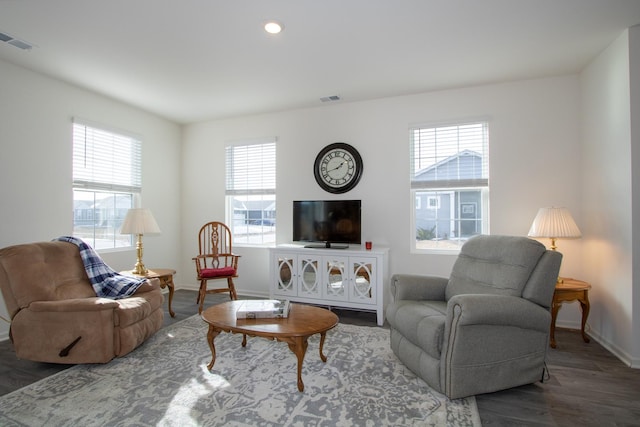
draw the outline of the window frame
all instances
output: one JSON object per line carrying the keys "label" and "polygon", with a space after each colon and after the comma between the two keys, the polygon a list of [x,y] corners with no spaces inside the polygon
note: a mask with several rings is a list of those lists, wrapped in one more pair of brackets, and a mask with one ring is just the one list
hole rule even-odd
{"label": "window frame", "polygon": [[[276,200],[277,137],[265,137],[225,142],[225,222],[231,229],[234,247],[276,247]],[[244,218],[240,219],[236,214],[236,203],[239,199],[246,211]],[[247,157],[236,166],[235,160],[238,155]],[[251,154],[251,147],[261,146],[260,153],[256,151]],[[253,217],[257,210],[256,206],[260,206],[260,218]],[[266,211],[270,208],[271,215],[264,216]],[[241,231],[239,227],[246,227],[246,233]],[[248,232],[250,227],[257,232],[253,233]],[[249,167],[252,161],[259,163]],[[249,157],[258,155],[253,160]],[[255,241],[256,236],[259,236],[259,241]],[[252,235],[254,240],[250,241]]]}
{"label": "window frame", "polygon": [[[410,253],[419,254],[457,254],[467,237],[461,235],[462,224],[475,221],[475,227],[480,229],[479,234],[489,234],[489,131],[490,123],[487,117],[456,121],[414,124],[409,126],[410,180]],[[438,211],[441,204],[449,205],[449,215],[443,219],[436,216],[432,220],[436,229],[438,223],[449,221],[449,229],[452,234],[456,232],[456,237],[445,240],[436,235],[432,247],[419,247],[418,233],[418,209],[434,211],[427,200],[438,197]],[[423,144],[420,152],[427,151],[427,143],[417,138],[415,132],[434,130],[437,136],[437,130],[443,130],[457,128],[456,147],[449,155],[433,156],[432,163],[425,166],[420,163],[426,158],[416,159],[416,144]],[[480,126],[481,138],[473,142],[480,145],[480,151],[471,150],[474,155],[478,154],[482,163],[473,167],[473,171],[466,174],[460,172],[465,154],[470,148],[460,135],[460,131],[472,126]],[[476,219],[466,219],[462,217],[462,205],[470,202],[462,200],[464,192],[478,192],[477,199],[478,206],[474,213]],[[447,175],[441,180],[436,179],[439,167],[448,168],[445,163],[451,163],[457,166],[457,179]],[[438,142],[436,136],[432,151],[438,154]],[[439,196],[446,194],[450,197],[448,202]],[[433,179],[426,178],[428,169],[433,175]],[[476,167],[480,169],[480,177],[475,176]],[[444,141],[439,148],[449,148]],[[421,174],[425,175],[424,179],[414,179]],[[419,221],[425,223],[425,217]],[[442,239],[443,245],[438,244]]]}
{"label": "window frame", "polygon": [[[118,223],[123,221],[127,211],[140,206],[142,187],[142,138],[132,133],[83,119],[74,118],[72,122],[72,200],[73,204],[72,215],[72,235],[83,239],[98,252],[110,252],[130,250],[135,246],[133,236],[120,234]],[[90,211],[85,226],[91,228],[83,234],[78,231],[82,217],[81,212],[83,201],[91,202],[91,208],[83,210]],[[104,226],[98,225],[98,221],[104,222],[107,230],[102,239],[98,230]],[[123,208],[119,208],[118,204],[129,199]],[[98,200],[106,205],[98,208]],[[128,152],[129,156],[121,157],[122,152]],[[99,150],[109,150],[108,155]],[[77,197],[84,192],[86,197]],[[101,211],[105,215],[96,215]]]}

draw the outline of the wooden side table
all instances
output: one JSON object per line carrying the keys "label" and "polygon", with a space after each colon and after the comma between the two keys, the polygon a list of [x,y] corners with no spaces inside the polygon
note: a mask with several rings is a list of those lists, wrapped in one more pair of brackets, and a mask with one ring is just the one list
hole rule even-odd
{"label": "wooden side table", "polygon": [[170,269],[149,269],[146,275],[142,276],[140,275],[134,274],[132,270],[122,271],[121,270],[120,274],[137,277],[153,278],[157,278],[160,280],[160,284],[161,288],[169,287],[168,309],[171,317],[175,317],[175,313],[172,309],[172,301],[174,293],[174,287],[173,276],[177,271]]}
{"label": "wooden side table", "polygon": [[588,291],[592,286],[586,282],[569,278],[564,278],[561,282],[557,283],[554,294],[552,304],[552,319],[550,333],[550,344],[552,348],[556,348],[555,333],[555,325],[558,312],[563,302],[567,302],[577,300],[580,304],[582,313],[581,332],[584,342],[589,343],[590,340],[585,333],[585,327],[590,308],[588,296]]}

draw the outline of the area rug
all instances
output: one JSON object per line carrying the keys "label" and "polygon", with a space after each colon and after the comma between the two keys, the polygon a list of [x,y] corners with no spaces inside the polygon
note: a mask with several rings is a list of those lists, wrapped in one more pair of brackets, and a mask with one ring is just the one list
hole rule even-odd
{"label": "area rug", "polygon": [[451,400],[433,390],[403,366],[389,349],[389,331],[382,328],[341,324],[327,333],[324,350],[329,360],[324,364],[318,355],[319,336],[311,336],[303,367],[304,393],[297,390],[297,360],[286,344],[261,338],[249,338],[246,348],[241,347],[242,335],[222,333],[215,340],[217,355],[214,368],[210,373],[206,366],[212,358],[206,339],[207,326],[197,315],[161,330],[133,353],[103,365],[78,365],[4,396],[0,397],[0,426],[338,426],[481,426],[474,398]]}

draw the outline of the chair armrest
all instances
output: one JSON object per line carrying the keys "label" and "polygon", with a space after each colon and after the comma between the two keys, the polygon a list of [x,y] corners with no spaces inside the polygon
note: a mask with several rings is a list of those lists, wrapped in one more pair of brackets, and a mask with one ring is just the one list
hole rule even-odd
{"label": "chair armrest", "polygon": [[239,255],[232,253],[221,253],[216,255],[208,254],[198,255],[192,258],[193,261],[195,261],[196,267],[198,274],[200,274],[201,269],[207,268],[207,258],[216,259],[223,259],[225,263],[219,263],[226,267],[232,267],[237,269],[238,263]]}
{"label": "chair armrest", "polygon": [[77,312],[86,311],[91,311],[112,310],[120,305],[114,300],[105,298],[93,297],[91,298],[83,298],[53,301],[34,301],[27,307],[30,311],[37,312],[64,312],[73,311]]}
{"label": "chair armrest", "polygon": [[457,326],[484,325],[512,326],[527,329],[539,330],[541,332],[549,332],[551,316],[549,310],[523,298],[511,296],[480,294],[461,294],[453,297],[448,301],[447,312],[447,319],[456,323]]}
{"label": "chair armrest", "polygon": [[419,275],[399,274],[392,275],[390,286],[392,301],[407,300],[420,300],[445,301],[445,289],[448,282],[447,278],[432,276]]}
{"label": "chair armrest", "polygon": [[145,281],[136,291],[133,295],[135,295],[152,291],[156,289],[161,289],[160,283],[160,279],[158,278],[150,278]]}

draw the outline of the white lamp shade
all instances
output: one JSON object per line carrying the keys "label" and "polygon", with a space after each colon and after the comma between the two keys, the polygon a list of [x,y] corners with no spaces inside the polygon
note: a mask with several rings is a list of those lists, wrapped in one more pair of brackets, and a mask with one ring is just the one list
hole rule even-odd
{"label": "white lamp shade", "polygon": [[145,208],[133,208],[128,211],[121,228],[121,234],[133,234],[137,235],[152,234],[159,234],[161,231],[157,223],[150,210]]}
{"label": "white lamp shade", "polygon": [[581,233],[579,229],[567,208],[559,207],[547,207],[540,208],[534,220],[528,233],[528,237],[561,238],[577,238],[581,237]]}

